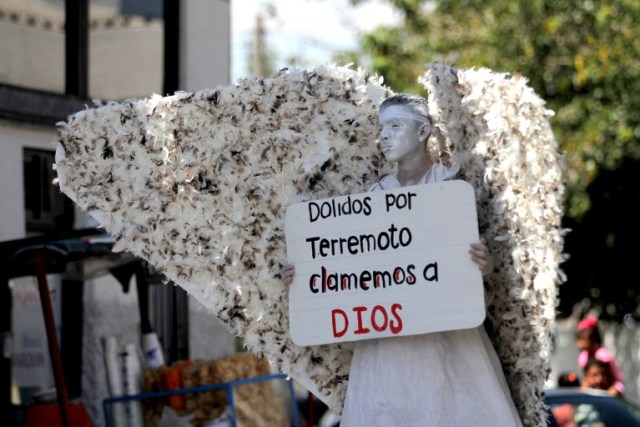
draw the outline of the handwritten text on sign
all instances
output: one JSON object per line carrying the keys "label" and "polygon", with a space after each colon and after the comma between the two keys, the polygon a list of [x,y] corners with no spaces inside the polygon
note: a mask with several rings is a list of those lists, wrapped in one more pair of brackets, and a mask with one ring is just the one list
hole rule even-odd
{"label": "handwritten text on sign", "polygon": [[469,328],[479,326],[485,317],[484,297],[481,273],[468,254],[470,245],[479,240],[473,187],[463,181],[447,181],[440,183],[407,187],[392,190],[359,194],[295,204],[288,207],[286,215],[286,234],[288,262],[295,265],[295,274],[289,296],[291,337],[297,345],[310,345]]}

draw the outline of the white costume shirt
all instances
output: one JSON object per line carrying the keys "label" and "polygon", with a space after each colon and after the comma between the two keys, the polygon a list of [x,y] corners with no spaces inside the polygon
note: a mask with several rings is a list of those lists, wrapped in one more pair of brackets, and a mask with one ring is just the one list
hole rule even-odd
{"label": "white costume shirt", "polygon": [[[483,326],[471,329],[355,342],[349,380],[340,427],[400,427],[426,426],[446,427],[492,426],[509,427],[522,425],[510,395],[499,360]],[[432,183],[451,178],[456,172],[435,163],[419,183]],[[377,191],[402,187],[394,175],[389,175],[373,186],[370,191]]]}

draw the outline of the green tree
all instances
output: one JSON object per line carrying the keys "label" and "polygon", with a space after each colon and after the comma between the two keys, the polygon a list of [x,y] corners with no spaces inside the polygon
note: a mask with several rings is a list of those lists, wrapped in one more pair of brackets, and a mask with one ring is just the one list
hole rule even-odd
{"label": "green tree", "polygon": [[[361,37],[361,51],[345,55],[347,59],[377,71],[385,78],[385,82],[396,90],[418,92],[423,91],[415,82],[427,62],[440,61],[462,67],[487,67],[499,71],[519,73],[528,78],[531,85],[556,113],[552,121],[555,134],[566,156],[567,219],[574,231],[567,248],[573,261],[565,266],[569,282],[561,288],[561,299],[572,303],[584,297],[606,306],[608,315],[619,317],[630,311],[637,315],[640,292],[634,290],[635,274],[629,267],[610,276],[577,274],[573,269],[588,268],[580,263],[594,258],[610,259],[611,254],[628,255],[621,251],[622,233],[638,232],[635,220],[599,232],[594,238],[606,240],[588,247],[601,252],[587,256],[585,247],[568,247],[573,243],[584,240],[578,233],[591,234],[588,226],[609,217],[601,215],[607,210],[591,204],[607,202],[593,191],[609,191],[596,184],[596,180],[640,159],[640,52],[640,3],[636,0],[496,0],[492,1],[470,0],[387,0],[405,19],[396,26],[380,28]],[[615,192],[616,197],[634,201],[633,185],[627,185],[624,192]],[[604,299],[600,288],[614,286],[623,290]],[[622,175],[637,182],[640,171],[636,168]],[[358,4],[368,0],[351,0]]]}

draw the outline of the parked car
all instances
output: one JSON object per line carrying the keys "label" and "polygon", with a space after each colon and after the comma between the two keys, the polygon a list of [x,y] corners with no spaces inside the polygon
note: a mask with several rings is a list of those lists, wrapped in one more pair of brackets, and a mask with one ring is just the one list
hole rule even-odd
{"label": "parked car", "polygon": [[603,391],[569,387],[546,390],[544,401],[549,407],[550,414],[548,424],[551,427],[640,427],[640,405],[627,399],[614,397]]}

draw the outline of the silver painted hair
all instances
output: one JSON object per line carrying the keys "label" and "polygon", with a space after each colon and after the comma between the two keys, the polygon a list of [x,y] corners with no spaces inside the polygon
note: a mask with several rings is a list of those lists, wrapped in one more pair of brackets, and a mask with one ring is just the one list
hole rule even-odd
{"label": "silver painted hair", "polygon": [[397,105],[409,107],[413,112],[426,118],[431,126],[432,120],[429,114],[427,100],[417,95],[409,94],[397,94],[386,99],[379,105],[379,112],[386,108]]}

